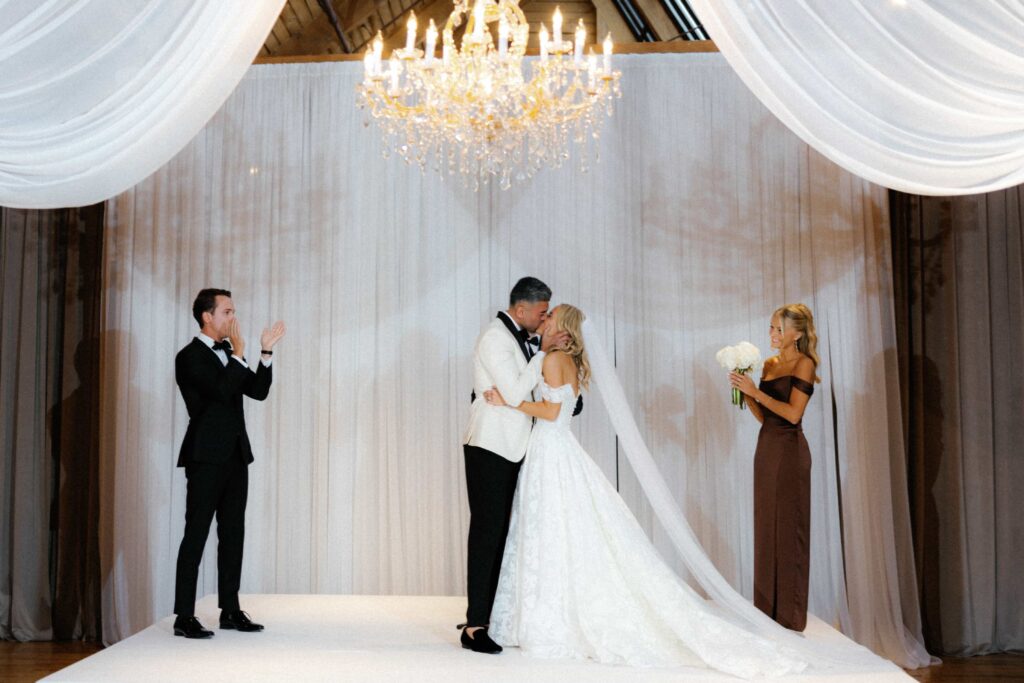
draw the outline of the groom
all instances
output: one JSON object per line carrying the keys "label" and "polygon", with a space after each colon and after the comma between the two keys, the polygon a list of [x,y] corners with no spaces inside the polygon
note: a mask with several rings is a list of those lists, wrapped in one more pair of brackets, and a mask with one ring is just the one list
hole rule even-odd
{"label": "groom", "polygon": [[546,352],[567,342],[569,336],[563,332],[544,335],[536,352],[531,339],[547,315],[552,292],[544,283],[534,277],[524,277],[511,289],[509,310],[501,312],[479,335],[474,352],[474,398],[464,442],[464,454],[468,497],[471,514],[468,541],[467,622],[461,632],[462,647],[478,652],[496,654],[503,649],[488,636],[487,628],[496,591],[518,474],[532,427],[532,419],[522,412],[489,405],[484,398],[484,391],[496,386],[508,406],[516,407],[524,400],[533,400],[532,391],[540,382],[543,359]]}
{"label": "groom", "polygon": [[261,334],[260,361],[254,373],[244,358],[245,345],[229,290],[205,289],[200,291],[193,304],[192,312],[201,332],[178,353],[175,362],[175,377],[189,414],[189,424],[180,450],[178,466],[185,468],[187,483],[184,535],[178,553],[176,573],[174,635],[192,639],[213,637],[213,632],[204,628],[194,614],[198,569],[212,520],[216,515],[218,542],[218,599],[221,610],[220,628],[248,632],[262,631],[263,626],[251,621],[238,602],[244,535],[244,522],[248,483],[248,465],[254,460],[245,424],[243,396],[263,401],[268,395],[272,380],[272,349],[285,333],[284,323],[279,322]]}

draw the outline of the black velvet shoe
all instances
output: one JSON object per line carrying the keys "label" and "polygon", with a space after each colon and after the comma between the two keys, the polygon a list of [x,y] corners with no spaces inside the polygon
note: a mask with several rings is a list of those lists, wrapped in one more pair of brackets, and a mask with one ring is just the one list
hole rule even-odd
{"label": "black velvet shoe", "polygon": [[242,632],[258,632],[264,629],[263,625],[252,622],[249,617],[245,612],[240,610],[230,611],[221,611],[220,622],[220,628],[226,630],[236,630]]}
{"label": "black velvet shoe", "polygon": [[205,629],[195,616],[187,617],[178,616],[175,621],[173,629],[175,636],[183,636],[189,639],[206,639],[214,636],[214,632],[210,630]]}
{"label": "black velvet shoe", "polygon": [[475,652],[489,654],[498,654],[502,652],[502,647],[493,641],[489,636],[485,627],[476,630],[471,637],[464,628],[461,635],[461,643],[463,648],[471,650]]}

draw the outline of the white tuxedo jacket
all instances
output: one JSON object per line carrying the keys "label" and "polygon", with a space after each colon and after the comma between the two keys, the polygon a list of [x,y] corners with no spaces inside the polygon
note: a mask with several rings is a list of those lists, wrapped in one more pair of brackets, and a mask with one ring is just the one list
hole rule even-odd
{"label": "white tuxedo jacket", "polygon": [[537,353],[528,363],[517,340],[501,320],[496,318],[480,333],[473,354],[475,400],[471,405],[470,417],[463,443],[491,451],[512,462],[519,462],[524,458],[533,420],[521,411],[489,405],[484,398],[484,392],[496,386],[509,406],[517,406],[524,400],[532,400],[532,391],[540,383],[544,353]]}

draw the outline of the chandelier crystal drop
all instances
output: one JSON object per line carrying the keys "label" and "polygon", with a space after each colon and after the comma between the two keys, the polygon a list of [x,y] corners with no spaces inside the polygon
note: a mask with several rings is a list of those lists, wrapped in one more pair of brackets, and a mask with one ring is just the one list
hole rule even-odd
{"label": "chandelier crystal drop", "polygon": [[[561,12],[556,8],[550,33],[542,23],[539,33],[539,56],[529,62],[524,61],[530,28],[516,0],[478,0],[470,13],[468,0],[458,0],[441,34],[441,56],[437,56],[438,31],[432,19],[424,35],[423,51],[416,47],[417,24],[414,12],[408,20],[405,46],[383,60],[383,41],[379,33],[365,54],[363,82],[357,87],[359,103],[375,120],[383,133],[386,157],[390,150],[424,170],[429,162],[441,175],[460,175],[476,189],[496,176],[505,190],[516,180],[523,181],[545,166],[558,167],[570,158],[570,146],[576,144],[581,170],[586,171],[589,145],[597,146],[603,115],[611,116],[613,99],[621,97],[620,72],[611,69],[612,45],[610,36],[604,40],[601,60],[592,48],[585,56],[586,31],[581,20],[571,40],[563,40]],[[454,33],[468,16],[460,47],[455,44]],[[529,66],[530,78],[523,76]]]}

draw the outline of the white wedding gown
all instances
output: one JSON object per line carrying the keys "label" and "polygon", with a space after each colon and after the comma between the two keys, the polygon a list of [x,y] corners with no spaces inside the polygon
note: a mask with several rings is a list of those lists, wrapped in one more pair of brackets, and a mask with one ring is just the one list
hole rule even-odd
{"label": "white wedding gown", "polygon": [[802,671],[807,663],[792,649],[740,627],[688,586],[666,565],[613,486],[577,441],[569,426],[576,397],[571,385],[552,388],[541,382],[542,398],[562,405],[555,421],[537,420],[531,436],[515,494],[511,523],[489,630],[493,639],[503,645],[520,647],[527,655],[550,658],[588,658],[603,663],[639,666],[694,666],[710,668],[745,678],[772,677]]}

